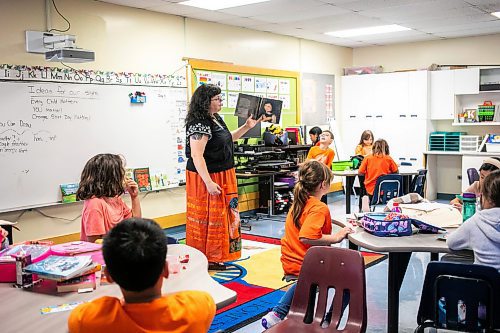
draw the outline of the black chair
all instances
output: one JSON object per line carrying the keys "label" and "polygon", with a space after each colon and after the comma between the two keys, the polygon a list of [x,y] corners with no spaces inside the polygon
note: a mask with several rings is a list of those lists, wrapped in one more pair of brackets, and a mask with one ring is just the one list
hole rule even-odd
{"label": "black chair", "polygon": [[479,181],[480,177],[478,171],[474,168],[469,168],[468,170],[467,168],[467,172],[469,183],[469,185],[472,185],[475,181]]}
{"label": "black chair", "polygon": [[495,268],[481,265],[440,262],[430,262],[427,267],[417,318],[418,326],[414,333],[424,332],[426,328],[436,329],[440,328],[452,331],[481,332],[489,332],[500,327],[500,274]]}
{"label": "black chair", "polygon": [[421,169],[423,170],[419,170],[417,175],[413,178],[411,183],[410,186],[410,193],[417,193],[421,196],[424,197],[424,189],[426,178],[427,170],[425,169]]}
{"label": "black chair", "polygon": [[389,200],[403,195],[403,176],[398,174],[391,174],[387,175],[379,176],[377,179],[370,205],[373,212],[376,205],[382,204],[386,204]]}

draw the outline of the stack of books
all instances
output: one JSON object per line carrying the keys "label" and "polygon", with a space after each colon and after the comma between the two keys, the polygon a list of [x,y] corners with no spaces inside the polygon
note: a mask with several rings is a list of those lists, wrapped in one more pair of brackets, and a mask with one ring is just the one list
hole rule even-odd
{"label": "stack of books", "polygon": [[57,288],[59,292],[76,291],[83,288],[96,288],[96,283],[95,272],[100,272],[101,268],[99,264],[93,262],[91,256],[65,256],[49,255],[46,259],[30,265],[25,268],[25,272],[38,275],[39,278],[53,280],[57,281]]}

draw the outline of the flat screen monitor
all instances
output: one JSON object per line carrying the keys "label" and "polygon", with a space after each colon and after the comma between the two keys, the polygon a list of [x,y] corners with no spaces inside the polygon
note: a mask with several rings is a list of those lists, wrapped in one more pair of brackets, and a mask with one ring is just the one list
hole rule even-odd
{"label": "flat screen monitor", "polygon": [[[257,123],[257,125],[251,129],[246,132],[241,138],[243,139],[256,138],[260,139],[262,138],[261,127],[261,123]],[[246,120],[245,118],[238,117],[238,127],[239,127],[245,124]]]}

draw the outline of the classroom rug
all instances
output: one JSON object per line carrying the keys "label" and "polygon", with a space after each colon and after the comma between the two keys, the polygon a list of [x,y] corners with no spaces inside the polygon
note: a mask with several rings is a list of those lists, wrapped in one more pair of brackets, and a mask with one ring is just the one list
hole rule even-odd
{"label": "classroom rug", "polygon": [[[281,254],[280,246],[276,243],[276,239],[260,236],[258,238],[248,237],[250,235],[242,235],[243,241],[241,259],[228,263],[228,269],[224,271],[210,271],[211,277],[228,288],[237,292],[237,301],[217,311],[216,315],[209,330],[209,333],[222,332],[233,332],[246,325],[258,319],[277,303],[288,288],[290,284],[282,280],[283,274],[280,258]],[[383,254],[368,252],[362,252],[366,267],[374,265],[388,257]]]}

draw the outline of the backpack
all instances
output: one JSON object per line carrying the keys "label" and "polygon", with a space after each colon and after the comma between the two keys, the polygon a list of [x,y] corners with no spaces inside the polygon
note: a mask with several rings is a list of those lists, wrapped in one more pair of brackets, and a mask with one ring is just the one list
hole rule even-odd
{"label": "backpack", "polygon": [[354,169],[358,169],[360,166],[364,158],[364,156],[362,155],[356,155],[351,157],[351,161],[353,166],[352,168]]}

